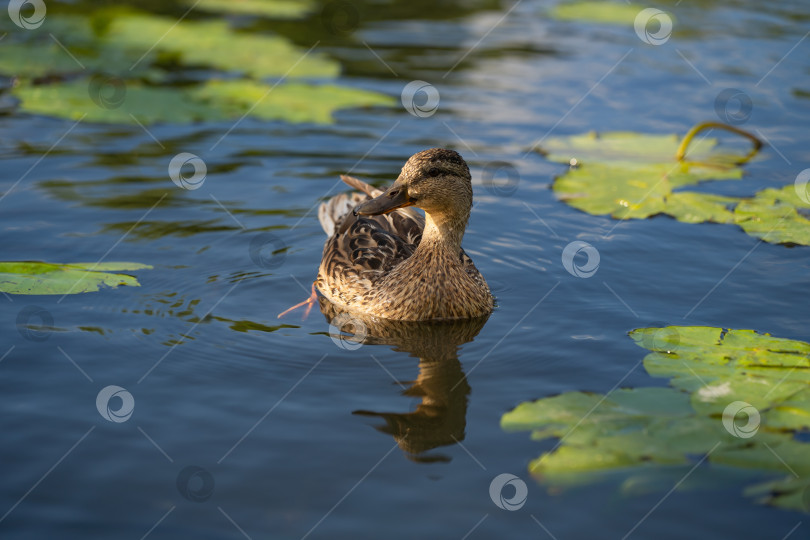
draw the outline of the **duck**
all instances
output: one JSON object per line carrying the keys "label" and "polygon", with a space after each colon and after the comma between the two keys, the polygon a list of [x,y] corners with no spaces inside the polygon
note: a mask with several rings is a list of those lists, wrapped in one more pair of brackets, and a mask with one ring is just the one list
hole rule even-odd
{"label": "duck", "polygon": [[459,153],[445,148],[432,148],[416,153],[408,159],[395,182],[383,191],[352,176],[341,175],[343,182],[359,191],[335,196],[320,205],[318,215],[321,226],[328,237],[324,247],[318,275],[312,286],[312,298],[290,309],[306,303],[313,304],[317,295],[316,290],[340,310],[365,316],[402,321],[454,320],[488,316],[494,308],[495,300],[486,281],[461,246],[472,208],[473,192],[469,167]]}

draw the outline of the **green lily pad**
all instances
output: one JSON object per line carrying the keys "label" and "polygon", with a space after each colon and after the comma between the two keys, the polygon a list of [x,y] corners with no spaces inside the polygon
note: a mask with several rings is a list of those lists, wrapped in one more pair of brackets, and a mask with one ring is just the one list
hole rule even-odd
{"label": "green lily pad", "polygon": [[[685,223],[713,222],[739,225],[747,234],[771,243],[810,245],[810,203],[800,197],[793,185],[763,190],[748,198],[689,191],[682,189],[705,181],[741,179],[743,173],[741,165],[755,154],[760,144],[753,136],[730,126],[714,123],[696,125],[683,139],[673,135],[644,135],[626,132],[576,135],[548,139],[542,150],[550,161],[572,164],[571,169],[554,179],[553,190],[559,199],[576,208],[593,215],[607,214],[616,219],[643,219],[658,215],[667,215]],[[728,129],[754,141],[754,149],[746,155],[718,151],[716,138],[694,138],[697,133],[708,128]],[[690,152],[683,156],[687,146]]]}
{"label": "green lily pad", "polygon": [[810,477],[800,478],[790,477],[788,478],[764,483],[750,487],[745,490],[745,495],[755,497],[757,501],[763,504],[768,504],[780,507],[786,509],[810,513]]}
{"label": "green lily pad", "polygon": [[674,135],[646,135],[624,132],[598,134],[592,133],[549,139],[542,149],[550,161],[578,164],[554,180],[553,189],[557,197],[574,207],[594,215],[608,214],[617,219],[641,219],[660,214],[666,214],[685,222],[696,223],[708,221],[727,223],[733,221],[733,214],[727,207],[740,199],[709,194],[674,191],[679,188],[708,180],[738,179],[742,177],[743,170],[735,164],[742,157],[714,152],[718,142],[715,138],[698,139],[692,143],[688,161],[680,161],[675,158],[682,139]]}
{"label": "green lily pad", "polygon": [[810,203],[803,200],[797,195],[794,185],[790,184],[780,189],[769,188],[759,192],[752,198],[741,201],[734,210],[734,221],[750,235],[771,243],[810,245],[810,221],[806,216],[810,215]]}
{"label": "green lily pad", "polygon": [[0,292],[11,294],[40,295],[58,295],[94,292],[106,287],[113,288],[120,286],[141,286],[136,278],[130,275],[118,273],[152,268],[152,266],[138,263],[121,262],[93,263],[75,263],[61,264],[30,261],[20,262],[0,262]]}
{"label": "green lily pad", "polygon": [[131,14],[127,16],[114,16],[102,34],[104,41],[126,49],[147,51],[151,49],[177,54],[181,63],[187,65],[208,66],[225,71],[243,73],[257,78],[274,77],[333,77],[339,74],[340,65],[316,51],[309,52],[294,45],[283,37],[264,34],[260,35],[235,31],[224,21],[183,21],[178,24],[175,19],[139,14]]}
{"label": "green lily pad", "polygon": [[589,22],[633,26],[636,17],[641,9],[636,5],[612,2],[605,2],[585,1],[579,2],[557,4],[549,11],[552,18],[559,20]]}
{"label": "green lily pad", "polygon": [[[119,9],[104,9],[88,16],[56,15],[49,19],[50,39],[42,33],[14,33],[4,45],[5,54],[0,57],[0,73],[22,77],[12,92],[24,112],[95,122],[131,124],[180,123],[235,120],[247,115],[263,119],[296,122],[330,123],[336,109],[396,104],[394,98],[374,92],[331,84],[304,84],[299,78],[331,78],[339,73],[339,64],[315,51],[303,50],[279,36],[234,31],[224,20],[182,21]],[[251,79],[210,80],[198,84],[167,85],[165,80],[183,76],[183,68],[192,69],[206,67],[257,78],[283,78],[275,85]],[[291,14],[289,2],[229,1],[228,5],[275,7]],[[295,4],[303,8],[309,4]]]}
{"label": "green lily pad", "polygon": [[307,0],[200,0],[196,2],[189,1],[188,5],[194,5],[196,10],[241,15],[255,15],[278,19],[297,19],[310,12],[313,8],[313,4]]}
{"label": "green lily pad", "polygon": [[[652,376],[671,378],[672,388],[617,389],[606,395],[571,392],[521,404],[502,417],[501,424],[504,430],[530,430],[534,440],[558,438],[558,445],[531,462],[529,470],[544,483],[560,486],[595,481],[607,473],[622,471],[632,474],[641,469],[692,463],[702,455],[710,462],[738,468],[804,475],[810,474],[810,444],[793,437],[796,432],[810,430],[810,343],[775,337],[749,330],[672,326],[663,328],[641,328],[630,333],[630,337],[640,346],[651,351],[644,359],[644,366]],[[805,485],[790,487],[790,495],[763,497],[771,504],[795,508],[797,499],[792,490],[805,490]]]}
{"label": "green lily pad", "polygon": [[21,109],[34,114],[62,116],[77,120],[81,118],[89,122],[140,124],[235,120],[247,114],[262,119],[295,122],[331,123],[333,114],[336,110],[353,107],[378,106],[391,106],[394,98],[373,92],[334,85],[316,85],[291,82],[273,87],[265,83],[246,80],[210,81],[202,85],[185,89],[147,86],[135,83],[126,86],[125,94],[117,107],[109,108],[98,105],[91,97],[88,91],[89,80],[80,79],[68,82],[37,86],[24,85],[14,89],[13,94],[22,100]]}
{"label": "green lily pad", "polygon": [[173,88],[151,87],[135,83],[126,85],[125,95],[117,107],[103,107],[94,102],[90,95],[89,89],[90,81],[86,79],[79,79],[68,82],[43,85],[22,85],[14,89],[12,94],[21,99],[21,109],[28,113],[67,118],[74,120],[82,118],[88,122],[131,124],[138,122],[146,125],[159,122],[172,123],[187,123],[199,120],[217,121],[239,116],[237,110],[227,111],[207,103],[191,100],[186,91]]}
{"label": "green lily pad", "polygon": [[193,99],[215,104],[224,109],[231,109],[248,112],[253,116],[268,120],[282,119],[289,122],[311,122],[327,124],[332,123],[334,111],[351,107],[391,106],[396,102],[393,98],[374,92],[334,85],[315,85],[291,82],[273,87],[265,84],[247,80],[236,80],[220,81],[214,80],[190,92]]}
{"label": "green lily pad", "polygon": [[[108,9],[95,12],[89,16],[55,15],[48,19],[49,34],[35,34],[15,32],[3,45],[4,54],[0,58],[0,73],[20,77],[37,77],[86,71],[110,73],[124,77],[142,76],[156,60],[170,58],[172,65],[201,66],[258,77],[316,77],[331,78],[339,74],[340,65],[318,52],[297,47],[284,37],[235,31],[223,20],[195,21],[184,20],[178,23],[176,19],[118,9]],[[241,5],[229,0],[228,5]]]}
{"label": "green lily pad", "polygon": [[[47,21],[48,33],[12,30],[2,44],[4,53],[0,58],[0,73],[24,79],[39,77],[57,77],[79,73],[96,72],[131,77],[140,77],[149,73],[151,64],[156,58],[154,53],[145,49],[131,49],[109,40],[102,40],[95,30],[92,17],[60,14],[49,15]],[[137,67],[132,65],[143,56]]]}

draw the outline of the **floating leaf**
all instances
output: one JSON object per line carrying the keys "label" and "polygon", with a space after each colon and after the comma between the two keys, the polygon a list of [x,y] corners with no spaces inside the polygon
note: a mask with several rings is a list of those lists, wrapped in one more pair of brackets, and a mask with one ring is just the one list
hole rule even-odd
{"label": "floating leaf", "polygon": [[242,73],[256,77],[333,77],[339,74],[339,64],[317,52],[299,48],[284,37],[264,34],[260,35],[234,31],[226,21],[184,21],[120,9],[100,10],[88,17],[61,15],[48,19],[50,40],[43,35],[23,36],[3,44],[4,53],[0,59],[0,72],[19,77],[32,77],[88,71],[109,73],[129,77],[142,75],[161,53],[172,55],[172,62],[190,66],[206,66],[225,71]]}
{"label": "floating leaf", "polygon": [[691,144],[690,161],[678,161],[676,155],[682,140],[674,135],[647,135],[625,132],[615,132],[598,135],[594,133],[549,139],[542,149],[551,161],[581,164],[555,179],[553,188],[558,197],[570,205],[594,215],[608,214],[617,219],[641,219],[660,214],[666,214],[683,221],[694,223],[707,221],[732,222],[732,214],[726,207],[739,199],[702,193],[674,192],[675,189],[709,180],[740,179],[743,170],[734,164],[742,158],[714,152],[718,140],[713,138],[700,139]]}
{"label": "floating leaf", "polygon": [[633,26],[636,17],[641,9],[636,5],[625,4],[612,2],[603,2],[586,1],[580,2],[557,4],[550,11],[550,15],[554,18],[560,20],[578,21]]}
{"label": "floating leaf", "polygon": [[764,483],[751,487],[745,490],[745,495],[755,497],[759,503],[768,504],[791,510],[802,511],[806,513],[810,513],[810,477],[796,478],[792,476],[788,478],[776,481]]}
{"label": "floating leaf", "polygon": [[222,108],[229,108],[247,112],[256,117],[269,120],[283,119],[289,122],[314,122],[327,124],[332,122],[332,115],[335,110],[353,107],[376,106],[390,106],[395,102],[391,97],[368,91],[334,85],[313,85],[301,83],[289,83],[272,87],[265,84],[247,80],[230,80],[226,81],[211,81],[190,93],[193,98],[217,104]]}
{"label": "floating leaf", "polygon": [[[673,388],[618,389],[606,395],[571,392],[521,404],[503,416],[501,424],[505,430],[531,430],[533,439],[557,438],[561,440],[555,448],[531,462],[529,470],[544,482],[554,485],[567,485],[592,481],[611,471],[647,469],[653,466],[687,464],[704,455],[711,462],[734,467],[803,475],[810,474],[810,444],[794,438],[794,432],[810,430],[810,343],[773,337],[750,330],[673,326],[664,328],[641,328],[629,334],[639,346],[652,351],[643,361],[650,375],[671,378]],[[797,505],[807,486],[790,484],[790,495],[765,497],[766,502],[810,511],[810,507]],[[734,413],[741,413],[746,420],[738,420]]]}
{"label": "floating leaf", "polygon": [[143,49],[132,49],[110,39],[104,40],[93,30],[92,17],[59,14],[54,16],[49,16],[47,22],[48,34],[31,32],[13,33],[11,37],[3,42],[3,54],[0,58],[0,73],[25,79],[29,78],[51,76],[56,77],[76,73],[99,72],[129,77],[140,77],[151,73],[150,65],[156,58],[151,50]]}
{"label": "floating leaf", "polygon": [[766,189],[759,192],[752,198],[744,200],[737,205],[734,212],[734,220],[748,234],[772,243],[810,245],[810,221],[806,217],[810,212],[810,203],[802,199],[797,195],[795,187],[791,184],[779,189]]}
{"label": "floating leaf", "polygon": [[[701,192],[683,191],[684,187],[710,180],[740,179],[743,173],[740,164],[754,156],[761,143],[751,135],[734,127],[716,123],[703,123],[694,127],[682,139],[672,135],[644,135],[626,132],[578,135],[552,138],[546,142],[543,151],[549,160],[573,165],[570,169],[554,180],[553,189],[557,197],[573,207],[594,215],[608,214],[617,219],[642,219],[661,214],[668,215],[687,224],[709,222],[736,224],[750,235],[772,243],[810,245],[810,202],[800,197],[793,185],[763,190],[751,198],[733,197]],[[746,155],[721,153],[716,150],[718,139],[710,138],[695,139],[696,133],[709,128],[725,129],[751,139],[755,147]]]}
{"label": "floating leaf", "polygon": [[5,293],[30,295],[73,294],[97,291],[104,287],[133,286],[141,286],[133,276],[117,273],[142,269],[151,269],[151,266],[138,263],[119,262],[97,263],[76,263],[60,264],[30,261],[20,262],[0,262],[0,291]]}
{"label": "floating leaf", "polygon": [[180,62],[186,65],[208,66],[227,71],[243,73],[259,78],[270,77],[333,77],[339,74],[340,65],[319,53],[299,48],[283,37],[268,35],[256,35],[232,30],[226,22],[221,20],[197,22],[183,20],[179,25],[175,19],[139,14],[112,17],[103,35],[105,40],[127,49],[148,51],[153,48],[179,55]]}
{"label": "floating leaf", "polygon": [[[5,53],[0,59],[0,73],[22,77],[12,94],[21,101],[20,109],[26,112],[93,122],[140,124],[235,120],[247,115],[269,120],[330,123],[335,110],[344,108],[395,104],[391,97],[365,90],[335,85],[318,85],[295,82],[296,78],[332,78],[339,73],[339,64],[316,51],[299,48],[284,37],[235,31],[223,20],[191,21],[173,19],[114,8],[97,11],[89,16],[60,15],[49,18],[49,40],[41,33],[15,33],[10,41],[3,44]],[[187,84],[188,79],[199,80],[199,75],[183,72],[183,68],[195,69],[206,67],[257,78],[276,77],[285,80],[274,85],[245,78]],[[226,4],[236,9],[272,9],[291,14],[293,10],[308,9],[311,4],[290,2],[230,1]],[[166,82],[173,79],[185,80],[186,84],[169,86]],[[208,0],[207,5],[212,8],[226,5],[215,0]]]}
{"label": "floating leaf", "polygon": [[89,81],[84,78],[68,82],[37,86],[21,85],[13,90],[13,94],[21,99],[21,109],[29,113],[68,118],[75,120],[82,118],[88,122],[133,124],[137,122],[148,124],[159,122],[174,123],[187,123],[199,120],[217,121],[239,116],[238,110],[226,111],[214,105],[191,100],[185,91],[173,88],[150,87],[139,84],[131,84],[126,86],[126,93],[119,106],[112,108],[103,107],[93,101],[89,92]]}
{"label": "floating leaf", "polygon": [[57,116],[65,116],[90,122],[151,124],[156,122],[185,123],[196,121],[211,121],[234,120],[248,114],[263,119],[296,122],[331,123],[333,113],[337,110],[351,107],[392,105],[395,101],[388,96],[368,91],[334,85],[315,85],[291,82],[274,87],[264,83],[245,80],[211,81],[201,86],[181,89],[133,84],[126,87],[126,94],[116,108],[106,108],[95,103],[89,94],[87,81],[81,80],[38,86],[21,86],[14,89],[13,94],[22,100],[22,109],[30,113]]}
{"label": "floating leaf", "polygon": [[197,10],[243,15],[255,15],[273,18],[296,19],[312,11],[313,5],[309,0],[200,0],[196,2],[188,1],[189,5],[194,5]]}

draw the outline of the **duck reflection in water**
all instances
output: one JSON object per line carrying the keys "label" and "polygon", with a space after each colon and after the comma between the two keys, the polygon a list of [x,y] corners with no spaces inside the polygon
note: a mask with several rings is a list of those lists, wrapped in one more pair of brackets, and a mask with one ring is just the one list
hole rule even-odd
{"label": "duck reflection in water", "polygon": [[438,447],[456,444],[465,438],[467,404],[470,388],[458,357],[458,349],[465,343],[472,341],[487,321],[488,316],[447,321],[398,321],[342,312],[326,298],[318,297],[320,308],[330,325],[330,333],[334,339],[344,339],[354,347],[373,345],[385,345],[419,359],[417,378],[401,395],[422,399],[413,412],[383,412],[363,410],[354,411],[352,414],[382,418],[385,422],[376,429],[392,436],[409,459],[419,462],[451,461],[449,456],[427,453]]}

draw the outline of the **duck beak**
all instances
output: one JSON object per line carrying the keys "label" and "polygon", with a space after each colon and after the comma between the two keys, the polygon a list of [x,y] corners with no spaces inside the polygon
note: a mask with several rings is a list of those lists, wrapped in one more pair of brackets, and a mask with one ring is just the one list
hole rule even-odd
{"label": "duck beak", "polygon": [[407,188],[400,183],[396,182],[384,192],[377,197],[358,205],[353,212],[355,216],[360,215],[376,215],[385,214],[397,209],[413,205],[415,201],[408,196]]}

